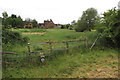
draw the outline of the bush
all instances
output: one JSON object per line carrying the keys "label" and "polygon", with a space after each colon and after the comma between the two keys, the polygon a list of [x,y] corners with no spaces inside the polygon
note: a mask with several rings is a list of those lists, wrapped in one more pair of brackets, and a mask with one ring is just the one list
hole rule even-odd
{"label": "bush", "polygon": [[117,11],[114,7],[113,9],[109,10],[106,12],[104,12],[103,16],[104,16],[102,20],[102,24],[101,22],[102,26],[101,28],[99,25],[98,31],[102,33],[103,35],[103,39],[106,41],[103,41],[103,43],[112,47],[116,47],[115,46],[120,48],[120,13],[118,9]]}
{"label": "bush", "polygon": [[83,32],[87,29],[84,27],[82,27],[78,26],[80,27],[76,26],[75,29],[76,32]]}
{"label": "bush", "polygon": [[28,38],[26,37],[22,37],[20,33],[11,31],[6,29],[3,29],[2,32],[2,41],[3,45],[12,44],[13,45],[17,44],[24,45],[28,42]]}

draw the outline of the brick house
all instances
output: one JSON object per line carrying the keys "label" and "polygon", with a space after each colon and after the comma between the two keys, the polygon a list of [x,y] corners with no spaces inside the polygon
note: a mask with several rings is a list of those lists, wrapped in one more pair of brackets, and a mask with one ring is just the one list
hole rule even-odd
{"label": "brick house", "polygon": [[50,28],[54,28],[58,25],[54,24],[54,21],[53,23],[52,19],[48,20],[44,20],[44,23],[39,23],[39,26],[43,28],[52,29]]}
{"label": "brick house", "polygon": [[33,28],[33,26],[31,22],[25,22],[24,24],[24,28]]}

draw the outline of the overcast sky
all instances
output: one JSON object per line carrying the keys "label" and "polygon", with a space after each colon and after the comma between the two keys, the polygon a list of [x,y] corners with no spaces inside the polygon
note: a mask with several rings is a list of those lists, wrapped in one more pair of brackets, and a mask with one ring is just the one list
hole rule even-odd
{"label": "overcast sky", "polygon": [[83,14],[81,13],[87,9],[92,7],[97,9],[99,14],[100,14],[114,7],[117,7],[118,3],[120,0],[0,0],[0,16],[2,16],[2,12],[6,11],[10,17],[11,13],[12,14],[20,15],[23,19],[28,18],[35,19],[40,23],[42,23],[44,20],[51,19],[55,22],[53,23],[59,24],[57,23],[64,24],[70,23],[74,20],[78,20],[78,18]]}

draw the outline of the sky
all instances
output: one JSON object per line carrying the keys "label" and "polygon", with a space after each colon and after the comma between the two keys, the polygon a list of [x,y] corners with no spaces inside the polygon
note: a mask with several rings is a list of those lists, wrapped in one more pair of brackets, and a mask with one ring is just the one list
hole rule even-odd
{"label": "sky", "polygon": [[52,19],[54,23],[59,24],[66,24],[70,23],[74,20],[78,21],[77,20],[81,17],[83,11],[87,10],[87,9],[92,7],[93,8],[97,9],[98,13],[101,14],[106,11],[113,8],[113,7],[117,7],[118,9],[118,3],[120,0],[0,0],[0,17],[2,17],[2,13],[5,11],[7,12],[9,16],[12,14],[16,14],[17,16],[20,15],[23,19],[24,21],[27,18],[36,19],[39,23],[43,23],[43,21],[48,19]]}

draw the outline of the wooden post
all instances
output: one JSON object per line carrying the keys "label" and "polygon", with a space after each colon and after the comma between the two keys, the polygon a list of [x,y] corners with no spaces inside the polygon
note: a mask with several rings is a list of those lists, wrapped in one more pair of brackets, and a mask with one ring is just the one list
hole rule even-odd
{"label": "wooden post", "polygon": [[91,47],[90,46],[90,51],[96,43],[99,38],[99,35],[93,43]]}
{"label": "wooden post", "polygon": [[28,43],[28,53],[30,56],[30,43]]}
{"label": "wooden post", "polygon": [[49,39],[49,45],[51,53],[52,51],[52,41],[51,43]]}
{"label": "wooden post", "polygon": [[86,49],[88,49],[88,41],[87,36],[85,40],[86,42]]}
{"label": "wooden post", "polygon": [[69,47],[68,41],[66,41],[66,49],[70,48]]}

